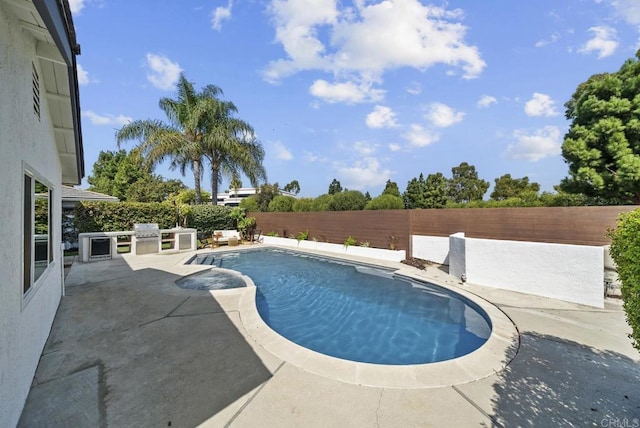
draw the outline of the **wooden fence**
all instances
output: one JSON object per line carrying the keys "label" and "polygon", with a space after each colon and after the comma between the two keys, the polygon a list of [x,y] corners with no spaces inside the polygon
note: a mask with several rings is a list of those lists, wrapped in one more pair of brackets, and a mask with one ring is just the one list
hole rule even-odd
{"label": "wooden fence", "polygon": [[478,238],[600,246],[609,244],[611,240],[607,236],[607,231],[614,227],[620,213],[632,211],[640,206],[606,206],[602,207],[550,207],[528,208],[489,208],[402,210],[277,213],[252,212],[247,215],[256,217],[258,227],[264,235],[274,232],[283,237],[296,236],[301,232],[309,232],[309,239],[342,244],[350,235],[360,242],[368,242],[371,247],[384,248],[396,247],[407,251],[407,257],[411,256],[410,235],[445,236],[458,232],[464,232],[466,236]]}
{"label": "wooden fence", "polygon": [[283,237],[297,236],[301,232],[309,231],[309,239],[316,239],[321,242],[342,243],[350,236],[354,237],[359,243],[368,242],[371,247],[382,248],[390,248],[393,242],[400,249],[408,249],[410,241],[410,218],[404,210],[386,210],[382,211],[336,211],[285,213],[268,213],[260,212],[247,214],[257,218],[257,228],[261,230],[263,235],[274,232]]}

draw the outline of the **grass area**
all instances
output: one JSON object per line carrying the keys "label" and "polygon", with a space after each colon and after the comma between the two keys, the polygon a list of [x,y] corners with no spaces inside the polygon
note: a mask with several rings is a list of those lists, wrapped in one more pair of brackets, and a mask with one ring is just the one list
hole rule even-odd
{"label": "grass area", "polygon": [[78,254],[78,249],[72,249],[68,250],[64,250],[64,256],[77,256]]}

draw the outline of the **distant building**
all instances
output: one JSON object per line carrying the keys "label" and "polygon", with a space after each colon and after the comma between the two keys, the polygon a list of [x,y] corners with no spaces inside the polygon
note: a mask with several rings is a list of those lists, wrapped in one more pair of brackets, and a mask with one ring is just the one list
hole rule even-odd
{"label": "distant building", "polygon": [[[218,193],[217,200],[217,205],[224,206],[234,207],[239,206],[240,202],[247,197],[252,196],[258,193],[259,189],[255,188],[239,188],[237,189],[232,189],[226,192]],[[279,194],[286,196],[296,197],[296,195],[290,192],[279,190]]]}

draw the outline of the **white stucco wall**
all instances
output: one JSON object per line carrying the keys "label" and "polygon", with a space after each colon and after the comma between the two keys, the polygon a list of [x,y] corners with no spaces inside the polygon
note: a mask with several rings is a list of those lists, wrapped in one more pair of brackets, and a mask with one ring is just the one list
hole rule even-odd
{"label": "white stucco wall", "polygon": [[466,238],[462,238],[458,235],[455,240],[459,245],[463,239],[463,244],[451,249],[450,256],[451,266],[456,265],[464,266],[463,270],[469,283],[482,285],[563,300],[598,307],[604,307],[604,247],[555,244]]}
{"label": "white stucco wall", "polygon": [[466,275],[466,251],[465,242],[466,242],[464,233],[460,232],[449,236],[449,242],[450,251],[449,258],[449,274],[461,280],[462,274]]}
{"label": "white stucco wall", "polygon": [[[35,39],[20,27],[15,17],[4,2],[0,2],[0,150],[2,154],[0,158],[0,234],[5,242],[0,255],[0,350],[0,426],[13,426],[17,423],[27,396],[40,355],[46,341],[61,297],[62,283],[62,273],[60,249],[61,234],[60,229],[61,213],[60,187],[61,170],[42,81],[41,116],[40,122],[32,110],[32,61],[42,76],[35,54]],[[54,245],[53,262],[32,288],[28,301],[23,298],[22,286],[23,170],[25,163],[35,170],[41,177],[53,185],[54,195],[53,229],[51,233]]]}
{"label": "white stucco wall", "polygon": [[411,239],[412,241],[412,253],[413,257],[431,261],[442,264],[449,265],[449,238],[447,237],[412,235]]}
{"label": "white stucco wall", "polygon": [[282,246],[294,248],[323,251],[345,255],[349,255],[376,259],[388,261],[399,262],[406,259],[406,250],[390,250],[368,247],[354,246],[354,245],[346,247],[342,244],[329,243],[314,241],[303,240],[299,241],[295,239],[278,237],[264,236],[262,240],[264,244]]}

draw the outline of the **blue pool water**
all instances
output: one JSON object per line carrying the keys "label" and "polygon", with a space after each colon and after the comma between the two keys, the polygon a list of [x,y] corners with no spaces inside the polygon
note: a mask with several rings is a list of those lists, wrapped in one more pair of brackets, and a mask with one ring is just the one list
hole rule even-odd
{"label": "blue pool water", "polygon": [[217,255],[210,262],[224,268],[236,270],[251,277],[257,286],[256,302],[259,314],[272,329],[297,344],[324,354],[353,361],[394,365],[419,364],[447,360],[470,353],[485,343],[492,330],[487,316],[478,306],[457,294],[431,284],[401,278],[388,271],[370,267],[355,265],[284,250],[255,250]]}

